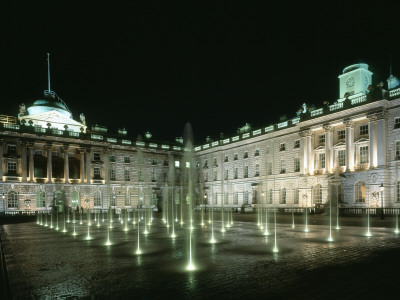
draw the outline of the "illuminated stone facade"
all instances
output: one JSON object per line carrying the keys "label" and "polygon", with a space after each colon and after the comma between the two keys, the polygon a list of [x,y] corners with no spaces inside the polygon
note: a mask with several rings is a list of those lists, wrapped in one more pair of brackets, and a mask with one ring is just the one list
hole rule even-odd
{"label": "illuminated stone facade", "polygon": [[[263,128],[253,129],[247,124],[239,130],[237,136],[222,138],[194,148],[195,158],[193,164],[197,183],[196,205],[201,204],[238,208],[245,204],[263,204],[281,208],[304,207],[322,208],[328,204],[345,207],[400,207],[400,89],[397,78],[390,76],[389,91],[375,90],[374,98],[366,89],[372,80],[372,74],[364,63],[346,67],[339,77],[339,90],[350,94],[348,101],[341,97],[334,103],[321,108],[302,109],[295,117]],[[45,210],[54,205],[63,210],[67,206],[89,208],[131,208],[141,205],[159,206],[162,190],[166,183],[170,165],[180,164],[174,171],[178,179],[180,168],[187,165],[182,161],[184,148],[180,141],[164,144],[152,141],[150,134],[142,141],[128,138],[124,130],[115,135],[108,134],[104,128],[94,127],[89,132],[82,114],[80,122],[71,119],[65,104],[54,98],[36,102],[37,106],[46,106],[45,110],[20,107],[19,122],[13,122],[13,117],[3,117],[0,126],[0,155],[2,162],[0,173],[2,180],[0,211]],[[51,123],[57,123],[57,114],[61,114],[57,126]],[[51,109],[57,103],[58,110]]]}

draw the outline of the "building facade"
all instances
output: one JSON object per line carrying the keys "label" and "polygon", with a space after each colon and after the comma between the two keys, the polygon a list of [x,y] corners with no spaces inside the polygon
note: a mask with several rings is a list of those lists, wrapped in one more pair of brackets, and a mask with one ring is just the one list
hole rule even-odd
{"label": "building facade", "polygon": [[339,78],[340,97],[335,103],[319,108],[303,106],[293,119],[282,119],[280,123],[254,129],[248,124],[239,130],[236,136],[224,138],[193,147],[194,159],[188,165],[184,158],[186,149],[181,138],[169,144],[152,141],[150,134],[146,134],[144,140],[130,139],[124,129],[114,135],[108,134],[105,128],[94,126],[89,131],[85,118],[81,113],[80,122],[73,120],[66,104],[51,90],[46,91],[43,99],[38,100],[30,107],[21,106],[18,117],[2,116],[0,121],[1,195],[0,212],[47,210],[55,206],[60,210],[70,207],[80,207],[93,209],[122,208],[133,208],[141,205],[160,206],[163,187],[168,181],[168,176],[173,172],[178,188],[181,169],[189,167],[193,169],[196,190],[195,205],[237,208],[246,204],[271,206],[290,209],[309,207],[322,208],[328,204],[344,207],[399,207],[400,202],[400,87],[398,79],[391,75],[388,80],[388,90],[371,86],[373,75],[366,64],[357,64],[345,68]]}

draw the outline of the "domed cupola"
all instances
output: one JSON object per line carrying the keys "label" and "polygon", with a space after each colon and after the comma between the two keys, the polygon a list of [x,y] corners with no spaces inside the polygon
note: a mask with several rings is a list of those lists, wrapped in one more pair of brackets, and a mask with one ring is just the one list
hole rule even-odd
{"label": "domed cupola", "polygon": [[63,115],[68,118],[72,118],[72,114],[63,100],[57,96],[55,92],[50,90],[45,90],[43,99],[39,99],[35,101],[34,101],[33,105],[27,108],[28,114],[30,115],[34,115],[43,113],[51,111],[57,111]]}

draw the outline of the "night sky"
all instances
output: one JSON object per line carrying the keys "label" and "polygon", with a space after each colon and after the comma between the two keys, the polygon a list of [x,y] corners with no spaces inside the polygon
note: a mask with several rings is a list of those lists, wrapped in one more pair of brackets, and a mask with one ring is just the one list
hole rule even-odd
{"label": "night sky", "polygon": [[46,52],[51,54],[51,88],[67,103],[76,120],[83,111],[89,126],[97,123],[108,127],[110,134],[125,126],[129,136],[134,137],[149,130],[156,140],[170,140],[183,134],[184,126],[188,121],[192,125],[196,144],[203,143],[207,135],[217,138],[221,132],[230,137],[247,122],[257,128],[278,122],[281,115],[286,114],[290,119],[304,102],[320,107],[324,99],[332,102],[339,98],[339,82],[337,77],[347,65],[362,62],[369,63],[374,82],[388,79],[391,60],[394,75],[400,76],[400,58],[399,27],[396,23],[395,8],[381,4],[368,5],[364,2],[356,4],[335,1],[333,6],[322,0],[311,4],[283,1],[245,1],[238,2],[202,1],[47,1],[16,1],[2,0],[0,6],[0,67],[1,103],[0,114],[17,114],[19,104],[23,102],[27,105],[40,98],[47,87],[47,71]]}

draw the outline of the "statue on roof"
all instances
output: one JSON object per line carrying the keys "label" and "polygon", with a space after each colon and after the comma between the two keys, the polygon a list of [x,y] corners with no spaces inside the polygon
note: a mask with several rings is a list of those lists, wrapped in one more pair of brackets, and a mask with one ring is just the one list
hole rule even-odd
{"label": "statue on roof", "polygon": [[19,117],[21,117],[27,114],[26,107],[24,103],[23,103],[19,105]]}
{"label": "statue on roof", "polygon": [[80,120],[83,125],[86,126],[86,121],[85,116],[82,112],[80,115]]}

